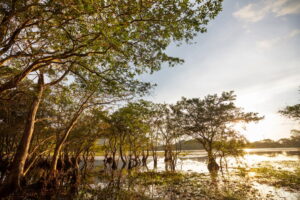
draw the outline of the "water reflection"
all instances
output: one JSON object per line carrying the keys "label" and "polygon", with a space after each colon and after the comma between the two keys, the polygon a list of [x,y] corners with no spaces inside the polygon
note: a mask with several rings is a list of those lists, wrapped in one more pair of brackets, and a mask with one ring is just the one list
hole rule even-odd
{"label": "water reflection", "polygon": [[266,184],[263,184],[255,182],[253,183],[253,187],[259,191],[263,198],[267,199],[280,200],[284,199],[289,200],[298,200],[300,199],[300,195],[298,193],[294,193],[281,188],[277,188]]}
{"label": "water reflection", "polygon": [[[159,189],[161,189],[154,184],[150,184],[145,187],[138,184],[132,179],[128,179],[128,175],[137,171],[142,172],[146,172],[154,169],[154,162],[150,158],[147,162],[147,167],[138,167],[132,170],[120,170],[123,163],[119,160],[116,161],[119,170],[114,170],[108,167],[104,168],[103,157],[96,157],[95,161],[95,165],[99,170],[102,173],[98,180],[92,184],[92,187],[97,188],[101,188],[102,192],[113,190],[115,195],[122,194],[124,193],[124,188],[127,188],[126,191],[135,191],[127,195],[143,195],[162,198]],[[239,168],[249,169],[259,167],[266,164],[270,165],[275,169],[293,170],[293,163],[300,160],[300,149],[294,148],[285,148],[271,149],[246,149],[244,157],[239,159],[231,157],[227,158],[228,171],[233,171]],[[208,174],[207,163],[207,155],[205,151],[186,151],[179,155],[176,168],[176,171],[186,172],[191,174],[195,172],[199,174]],[[291,191],[287,191],[282,188],[277,188],[269,185],[253,182],[252,187],[259,191],[263,197],[258,199],[296,199],[300,198],[299,193]],[[165,171],[165,162],[163,157],[158,157],[156,172],[161,172]],[[175,191],[170,193],[164,193],[163,199],[178,199],[171,196],[176,195]],[[254,177],[256,173],[250,172],[247,177]],[[118,197],[108,198],[107,194],[100,194],[108,199],[113,199]],[[106,181],[103,182],[103,175],[107,177]],[[164,192],[168,191],[166,187]],[[170,190],[174,190],[174,188],[170,188]]]}
{"label": "water reflection", "polygon": [[[227,162],[229,170],[238,167],[245,167],[250,168],[257,167],[266,162],[274,163],[278,166],[276,167],[288,169],[288,168],[285,164],[289,161],[300,161],[300,149],[294,148],[279,148],[277,149],[246,149],[245,151],[246,153],[243,158],[238,159],[231,157],[227,158]],[[208,173],[207,166],[207,153],[201,150],[199,151],[190,151],[184,152],[184,155],[179,156],[177,163],[176,170],[185,172],[189,172]],[[158,171],[164,171],[165,167],[164,158],[159,158],[157,168]],[[153,169],[153,162],[150,158],[148,165],[149,169]]]}
{"label": "water reflection", "polygon": [[[267,162],[276,163],[277,167],[289,169],[284,165],[286,161],[300,161],[300,148],[262,148],[260,149],[245,149],[246,153],[243,158],[238,159],[231,157],[227,158],[228,169],[239,167],[246,167],[250,168],[260,166],[262,163]],[[207,166],[207,154],[203,149],[198,151],[184,151],[178,158],[176,169],[177,170],[185,172],[189,172],[208,173]],[[157,171],[165,171],[165,163],[163,157],[159,157],[157,163]],[[96,156],[95,162],[95,166],[104,166],[103,156]],[[147,166],[151,171],[154,167],[154,162],[149,158],[147,164]],[[122,163],[120,160],[117,160],[117,165],[120,170]],[[282,165],[281,161],[285,161]]]}

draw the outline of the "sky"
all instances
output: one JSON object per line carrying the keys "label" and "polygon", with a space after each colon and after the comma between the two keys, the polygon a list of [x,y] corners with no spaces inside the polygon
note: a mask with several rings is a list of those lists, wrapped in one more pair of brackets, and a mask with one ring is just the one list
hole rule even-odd
{"label": "sky", "polygon": [[151,75],[143,75],[141,79],[158,85],[147,99],[156,102],[174,103],[184,96],[190,98],[198,97],[202,98],[209,94],[219,94],[223,91],[234,91],[237,96],[236,104],[249,112],[256,112],[266,117],[261,122],[247,125],[247,129],[241,132],[251,141],[266,139],[278,139],[290,136],[290,130],[299,128],[299,124],[278,114],[278,111],[286,106],[300,103],[300,0],[225,0],[223,4],[223,10],[214,20],[209,23],[207,33],[201,34],[194,38],[193,44],[185,44],[178,47],[172,44],[167,50],[167,54],[185,59],[185,63],[172,68],[165,66],[159,71]]}

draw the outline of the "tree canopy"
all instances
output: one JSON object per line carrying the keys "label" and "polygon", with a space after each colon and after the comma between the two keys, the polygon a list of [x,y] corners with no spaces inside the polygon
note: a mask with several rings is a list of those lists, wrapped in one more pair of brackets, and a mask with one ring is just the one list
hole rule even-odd
{"label": "tree canopy", "polygon": [[126,76],[132,77],[146,71],[155,71],[160,69],[162,63],[166,62],[172,65],[182,62],[181,59],[168,56],[165,52],[166,47],[173,41],[189,41],[199,32],[205,32],[207,23],[221,11],[221,0],[192,1],[170,0],[149,1],[133,0],[106,1],[102,0],[92,1],[80,1],[70,0],[66,1],[38,0],[23,1],[17,0],[2,1],[0,5],[0,59],[1,73],[0,92],[14,88],[31,73],[42,69],[50,76],[69,73],[86,81],[87,74],[91,74],[99,78],[103,81],[112,80],[117,81],[113,75],[126,72]]}
{"label": "tree canopy", "polygon": [[228,92],[223,92],[220,96],[216,95],[208,95],[202,99],[198,98],[190,98],[192,99],[183,98],[177,104],[179,108],[179,112],[176,113],[181,117],[182,128],[184,133],[193,137],[199,142],[208,153],[209,163],[208,163],[210,171],[215,171],[218,167],[215,161],[216,156],[221,152],[223,154],[236,154],[238,150],[244,142],[245,138],[239,134],[238,130],[233,126],[236,124],[254,122],[261,120],[263,117],[258,116],[258,113],[249,112],[245,112],[234,104],[236,97],[232,91]]}
{"label": "tree canopy", "polygon": [[295,104],[297,105],[289,106],[285,107],[284,109],[279,111],[279,113],[294,120],[299,121],[300,121],[300,104]]}
{"label": "tree canopy", "polygon": [[[299,123],[300,125],[300,104],[296,104],[292,106],[286,106],[284,109],[280,110],[279,111],[280,114],[293,120]],[[300,130],[296,129],[293,129],[291,132],[297,135],[297,136],[299,141],[300,134]],[[297,141],[297,138],[295,138],[296,139]]]}

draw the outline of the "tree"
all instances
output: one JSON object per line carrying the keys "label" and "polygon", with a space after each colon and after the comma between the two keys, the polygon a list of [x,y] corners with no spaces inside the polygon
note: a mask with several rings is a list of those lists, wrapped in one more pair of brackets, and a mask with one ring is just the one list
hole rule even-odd
{"label": "tree", "polygon": [[[4,178],[6,173],[9,169],[8,166],[12,161],[13,157],[11,155],[15,154],[18,144],[21,139],[21,136],[24,131],[25,125],[28,115],[28,110],[30,109],[30,105],[34,97],[32,94],[35,90],[34,84],[30,81],[25,81],[17,87],[15,91],[6,96],[1,96],[0,101],[0,129],[1,147],[0,149],[1,153],[1,157],[0,161],[1,165],[1,178]],[[31,91],[27,89],[29,87]]]}
{"label": "tree", "polygon": [[[280,114],[284,116],[294,120],[300,124],[300,104],[295,104],[297,105],[290,106],[286,106],[284,109],[280,110],[279,111]],[[291,138],[294,141],[291,141],[293,144],[294,142],[297,147],[300,143],[300,130],[296,129],[291,130],[291,133],[294,134]]]}
{"label": "tree", "polygon": [[[67,117],[64,119],[69,119],[58,132],[56,145],[52,159],[50,174],[55,176],[58,158],[63,146],[82,113],[86,110],[90,109],[94,106],[97,106],[123,100],[126,98],[131,98],[136,95],[141,95],[148,91],[151,85],[147,83],[142,83],[134,79],[125,72],[121,70],[106,78],[110,79],[117,78],[117,80],[112,80],[102,81],[90,74],[85,75],[88,81],[84,82],[79,79],[75,80],[73,84],[62,83],[58,88],[69,88],[64,90],[64,95],[69,95],[69,98],[63,97],[64,100],[66,99],[64,111],[67,111],[68,116],[72,116],[71,118]],[[47,89],[52,90],[48,87],[58,85],[62,79],[58,79],[48,83],[44,83],[44,74],[40,72],[38,82],[36,85],[37,89],[33,99],[27,119],[26,125],[15,155],[9,173],[6,178],[6,183],[1,187],[1,191],[5,191],[4,195],[9,193],[20,187],[20,182],[24,176],[24,167],[28,156],[28,152],[34,132],[35,124],[37,120],[36,116],[38,112],[39,106],[42,100],[43,92]],[[59,95],[60,89],[57,94],[54,92],[51,94],[59,98],[63,96]],[[56,101],[56,107],[60,101]],[[5,92],[4,95],[11,93],[9,92]],[[74,115],[69,115],[72,111]],[[71,108],[71,110],[67,110],[67,108]]]}
{"label": "tree", "polygon": [[289,106],[288,106],[278,112],[281,114],[282,114],[282,115],[292,119],[296,121],[300,121],[300,104],[295,104],[297,105]]}
{"label": "tree", "polygon": [[230,146],[226,145],[230,142],[235,143],[234,140],[240,140],[241,137],[238,131],[234,129],[234,125],[238,123],[246,123],[259,121],[263,117],[259,117],[257,113],[248,112],[243,112],[241,108],[237,107],[234,103],[236,97],[232,91],[230,92],[223,92],[221,96],[215,95],[208,95],[202,99],[198,98],[192,98],[190,99],[184,98],[176,104],[180,108],[180,112],[177,112],[181,119],[182,126],[184,133],[196,139],[203,147],[208,154],[208,168],[211,173],[215,173],[219,170],[219,166],[216,161],[216,157],[219,152],[225,150],[224,152],[232,152],[236,145]]}
{"label": "tree", "polygon": [[[20,179],[25,175],[24,166],[29,154],[32,139],[35,135],[35,128],[40,107],[45,99],[45,93],[55,89],[55,87],[69,87],[70,91],[81,88],[82,94],[76,96],[83,100],[80,102],[75,100],[68,102],[78,110],[72,110],[72,116],[67,123],[61,123],[63,128],[58,131],[51,172],[55,171],[58,156],[67,140],[82,114],[93,106],[103,103],[102,98],[120,99],[131,96],[139,92],[144,93],[151,85],[134,80],[136,75],[146,72],[152,72],[160,69],[162,63],[168,63],[172,66],[183,61],[181,59],[168,56],[165,52],[166,47],[173,41],[190,41],[197,33],[206,31],[205,27],[210,19],[214,18],[221,10],[221,0],[193,1],[181,1],[177,0],[163,1],[138,1],[132,0],[104,1],[100,0],[94,1],[54,1],[48,0],[44,1],[34,0],[25,1],[13,0],[0,2],[0,90],[1,98],[11,96],[22,83],[29,81],[34,84],[31,105],[20,141],[14,155],[10,173],[6,177],[6,186],[0,188],[0,193],[20,188]],[[64,82],[67,78],[69,82]],[[54,110],[57,105],[53,105]]]}
{"label": "tree", "polygon": [[180,145],[176,145],[176,143],[180,143],[180,139],[182,135],[182,132],[180,128],[180,124],[176,114],[177,110],[176,106],[169,104],[159,104],[151,103],[151,122],[150,120],[151,127],[151,131],[150,135],[151,141],[151,147],[154,164],[155,169],[157,165],[157,154],[158,146],[162,146],[164,151],[165,161],[165,169],[168,170],[174,171],[176,167],[177,157],[180,152]]}
{"label": "tree", "polygon": [[[20,188],[20,182],[24,174],[24,169],[25,163],[27,158],[30,145],[34,131],[35,124],[36,120],[36,116],[40,102],[41,104],[44,87],[44,76],[43,74],[39,74],[38,85],[37,83],[36,93],[31,103],[31,104],[25,124],[24,131],[22,136],[12,163],[10,172],[7,178],[7,186],[4,188],[6,193],[7,192],[9,193],[16,188]],[[0,192],[4,192],[1,187]]]}
{"label": "tree", "polygon": [[12,0],[0,2],[0,63],[1,71],[0,92],[14,88],[31,73],[43,69],[51,73],[56,73],[69,71],[73,74],[92,73],[102,76],[119,68],[133,69],[132,74],[159,70],[163,61],[172,65],[183,61],[180,59],[168,56],[165,52],[166,47],[173,41],[189,41],[199,32],[205,32],[207,23],[221,11],[221,0],[189,1],[172,0],[146,1],[137,0],[79,1],[74,0],[66,1],[45,1],[33,0],[28,1]]}
{"label": "tree", "polygon": [[107,121],[110,125],[108,128],[108,133],[106,137],[109,141],[113,150],[112,158],[114,163],[116,151],[118,151],[120,156],[123,163],[124,168],[127,163],[129,169],[140,164],[140,159],[141,153],[143,156],[143,163],[145,166],[146,158],[148,153],[144,154],[144,151],[148,152],[148,134],[150,130],[150,126],[148,122],[150,117],[149,102],[141,100],[140,101],[127,103],[127,105],[119,109],[112,114]]}

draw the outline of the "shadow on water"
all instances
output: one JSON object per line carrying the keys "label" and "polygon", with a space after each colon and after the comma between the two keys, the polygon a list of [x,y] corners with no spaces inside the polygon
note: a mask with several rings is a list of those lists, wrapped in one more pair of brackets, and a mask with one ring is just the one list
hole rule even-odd
{"label": "shadow on water", "polygon": [[[277,189],[270,185],[257,182],[248,175],[245,169],[237,167],[238,163],[233,159],[229,159],[229,167],[232,171],[228,170],[228,174],[216,173],[208,173],[207,166],[207,156],[194,153],[185,156],[180,156],[177,162],[176,171],[165,171],[165,166],[166,162],[162,157],[157,160],[157,168],[155,169],[153,160],[149,159],[146,165],[141,163],[133,166],[125,165],[120,159],[116,159],[115,163],[104,161],[103,157],[97,157],[87,163],[81,162],[78,168],[61,169],[59,175],[53,184],[45,184],[42,178],[34,184],[28,184],[28,187],[21,193],[17,193],[7,199],[46,199],[53,200],[57,199],[104,200],[131,200],[164,199],[168,200],[179,199],[283,199],[298,199],[299,193],[287,191],[282,188]],[[243,162],[253,166],[259,165],[264,162],[271,162],[273,166],[283,162],[299,161],[300,151],[265,151],[261,152],[247,152],[243,159]],[[43,174],[43,170],[33,171],[39,177]],[[235,170],[240,169],[239,175]],[[240,175],[243,169],[244,171],[243,176]],[[35,180],[28,180],[29,183]]]}
{"label": "shadow on water", "polygon": [[146,169],[142,167],[129,170],[124,169],[118,170],[103,170],[98,175],[99,182],[95,183],[90,183],[81,188],[81,193],[76,197],[79,199],[91,199],[110,200],[121,199],[128,200],[135,199],[139,200],[156,199],[164,199],[168,200],[179,199],[188,199],[192,198],[197,199],[210,199],[209,191],[211,192],[218,188],[217,185],[217,177],[213,176],[211,181],[210,177],[202,174],[183,174],[175,172],[159,172]]}
{"label": "shadow on water", "polygon": [[[104,169],[99,160],[95,163],[99,169],[97,173],[98,178],[96,183],[89,183],[90,190],[83,190],[81,198],[86,199],[97,197],[97,199],[189,199],[222,199],[226,198],[239,199],[299,199],[299,193],[286,190],[283,188],[277,188],[271,185],[263,184],[250,179],[248,175],[242,175],[247,177],[241,178],[234,173],[230,175],[217,174],[208,174],[207,165],[207,156],[194,153],[196,155],[180,156],[175,170],[188,173],[165,172],[164,158],[158,159],[158,166],[156,170],[152,169],[153,161],[148,160],[148,168],[142,167],[137,167],[130,170],[123,169],[113,170],[109,167]],[[274,164],[278,165],[282,162],[299,161],[300,151],[277,150],[269,151],[265,150],[262,152],[248,152],[242,160],[245,166],[255,166],[268,161]],[[229,160],[229,166],[233,169],[237,169],[237,162],[233,159]],[[118,161],[118,166],[122,163]]]}

